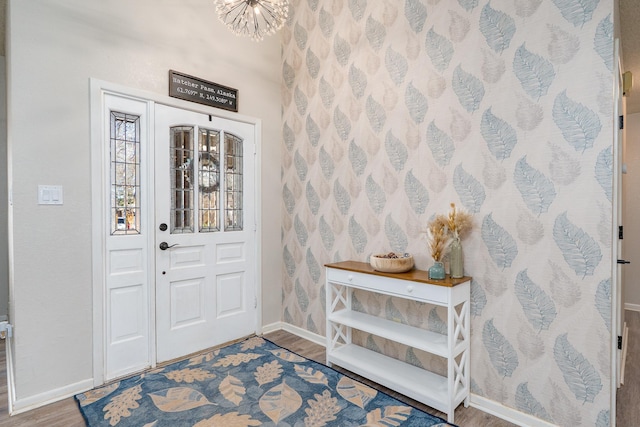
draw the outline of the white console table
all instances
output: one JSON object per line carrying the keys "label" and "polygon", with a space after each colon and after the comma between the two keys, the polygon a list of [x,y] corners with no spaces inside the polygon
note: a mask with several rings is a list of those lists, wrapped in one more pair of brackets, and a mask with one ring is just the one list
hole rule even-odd
{"label": "white console table", "polygon": [[[469,404],[470,290],[470,276],[457,279],[430,280],[426,271],[414,270],[404,273],[384,273],[376,271],[367,263],[348,261],[326,265],[326,359],[329,366],[335,364],[434,408],[447,414],[449,422],[454,423],[454,409],[463,401],[466,408]],[[417,301],[447,308],[447,335],[441,334],[352,310],[352,293],[355,289]],[[353,329],[368,333],[424,351],[447,359],[447,375],[443,376],[367,349],[351,342]]]}

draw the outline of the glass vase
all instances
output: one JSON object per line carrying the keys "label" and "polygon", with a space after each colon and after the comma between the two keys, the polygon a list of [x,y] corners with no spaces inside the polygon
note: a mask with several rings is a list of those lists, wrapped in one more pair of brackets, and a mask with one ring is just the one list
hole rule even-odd
{"label": "glass vase", "polygon": [[449,256],[450,268],[450,274],[451,278],[462,278],[464,275],[464,264],[462,246],[459,238],[455,238],[452,242],[450,246]]}
{"label": "glass vase", "polygon": [[430,267],[428,271],[429,275],[429,279],[440,280],[445,278],[445,271],[443,263],[441,262],[436,261],[433,265],[434,266]]}

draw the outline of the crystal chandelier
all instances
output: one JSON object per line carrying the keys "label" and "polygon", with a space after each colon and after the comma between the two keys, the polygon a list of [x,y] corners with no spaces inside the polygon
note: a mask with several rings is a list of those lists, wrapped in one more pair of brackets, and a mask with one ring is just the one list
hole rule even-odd
{"label": "crystal chandelier", "polygon": [[257,41],[262,40],[265,35],[272,34],[282,27],[288,16],[288,0],[216,0],[217,10],[220,20],[232,30],[237,35],[248,36]]}

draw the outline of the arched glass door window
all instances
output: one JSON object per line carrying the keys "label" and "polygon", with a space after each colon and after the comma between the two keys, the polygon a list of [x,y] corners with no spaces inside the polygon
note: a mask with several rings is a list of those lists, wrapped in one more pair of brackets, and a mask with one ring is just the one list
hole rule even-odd
{"label": "arched glass door window", "polygon": [[[237,136],[220,130],[200,128],[196,130],[193,126],[177,126],[171,128],[171,164],[171,233],[194,233],[194,218],[198,218],[198,232],[239,231],[243,230],[243,139]],[[194,137],[197,132],[198,141],[195,145]],[[221,148],[221,139],[225,141]],[[193,203],[197,199],[197,206]],[[224,195],[223,201],[220,195]]]}

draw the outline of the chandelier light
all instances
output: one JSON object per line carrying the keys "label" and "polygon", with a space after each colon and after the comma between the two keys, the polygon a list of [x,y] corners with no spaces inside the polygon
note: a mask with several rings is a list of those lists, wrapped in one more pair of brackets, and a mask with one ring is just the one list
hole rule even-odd
{"label": "chandelier light", "polygon": [[255,41],[259,41],[263,39],[265,35],[269,35],[280,29],[286,20],[288,15],[288,0],[215,0],[217,8],[217,12],[221,21],[237,35],[248,36]]}

